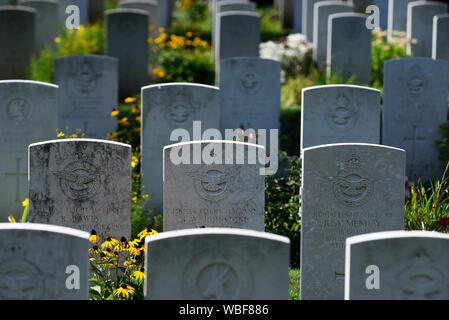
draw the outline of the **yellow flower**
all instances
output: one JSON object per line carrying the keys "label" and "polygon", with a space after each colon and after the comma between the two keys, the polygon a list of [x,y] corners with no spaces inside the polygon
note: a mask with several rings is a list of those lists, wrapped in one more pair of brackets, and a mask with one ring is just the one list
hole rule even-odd
{"label": "yellow flower", "polygon": [[119,113],[119,111],[117,110],[113,110],[110,115],[112,117],[114,117],[118,115]]}
{"label": "yellow flower", "polygon": [[57,136],[59,139],[59,137],[63,137],[66,135],[62,132],[59,132]]}
{"label": "yellow flower", "polygon": [[165,77],[166,73],[163,71],[159,71],[157,75],[158,75],[159,78],[161,78]]}
{"label": "yellow flower", "polygon": [[147,194],[143,194],[142,196],[145,200],[149,199],[149,195]]}
{"label": "yellow flower", "polygon": [[108,248],[112,249],[113,248],[118,244],[119,244],[119,241],[113,238],[109,237],[108,237],[105,242],[102,242],[104,243],[100,246],[104,249],[104,248]]}
{"label": "yellow flower", "polygon": [[159,32],[164,33],[165,32],[165,28],[164,27],[160,27],[158,28]]}
{"label": "yellow flower", "polygon": [[97,234],[95,230],[92,230],[89,239],[90,242],[96,244],[94,243],[98,243],[100,241],[100,237]]}
{"label": "yellow flower", "polygon": [[193,33],[189,31],[189,32],[186,33],[187,38],[188,37],[192,37],[193,35]]}
{"label": "yellow flower", "polygon": [[122,284],[119,288],[114,290],[113,294],[114,296],[119,297],[121,296],[127,299],[135,293],[135,289],[132,287],[128,285],[124,284]]}
{"label": "yellow flower", "polygon": [[95,261],[97,259],[93,258],[89,258],[89,261]]}
{"label": "yellow flower", "polygon": [[129,118],[125,117],[117,121],[119,124],[125,125],[125,126],[129,124],[128,119]]}
{"label": "yellow flower", "polygon": [[157,74],[159,71],[159,69],[157,68],[153,68],[152,70],[153,74]]}
{"label": "yellow flower", "polygon": [[135,195],[132,199],[133,202],[136,203],[137,203],[137,198]]}
{"label": "yellow flower", "polygon": [[155,230],[151,228],[153,227],[150,225],[148,225],[146,229],[142,230],[138,235],[139,239],[141,240],[147,236],[150,235],[157,234],[159,233]]}
{"label": "yellow flower", "polygon": [[127,97],[124,102],[128,104],[131,103],[135,102],[136,100],[136,98],[132,97]]}
{"label": "yellow flower", "polygon": [[154,42],[154,39],[152,37],[148,37],[147,41],[149,42],[147,43],[151,43],[150,44]]}
{"label": "yellow flower", "polygon": [[95,254],[98,253],[98,248],[97,246],[93,246],[93,247],[89,249],[89,253],[91,254]]}
{"label": "yellow flower", "polygon": [[25,207],[29,205],[29,199],[27,198],[22,202],[22,206]]}
{"label": "yellow flower", "polygon": [[124,266],[130,268],[130,269],[136,266],[135,264],[138,262],[134,259],[131,260],[127,260],[124,262]]}
{"label": "yellow flower", "polygon": [[137,121],[141,122],[141,116],[137,116],[136,119]]}
{"label": "yellow flower", "polygon": [[55,37],[54,42],[56,43],[60,43],[61,42],[61,38],[59,37]]}
{"label": "yellow flower", "polygon": [[134,272],[133,275],[137,280],[143,280],[145,277],[144,268],[142,268],[139,270]]}
{"label": "yellow flower", "polygon": [[130,254],[135,256],[140,255],[141,251],[143,251],[143,248],[139,248],[133,247],[130,246],[128,249],[128,251]]}
{"label": "yellow flower", "polygon": [[148,27],[149,31],[153,31],[155,27],[154,25],[151,25]]}
{"label": "yellow flower", "polygon": [[132,155],[132,160],[131,165],[133,168],[136,167],[139,161],[139,160],[136,156]]}

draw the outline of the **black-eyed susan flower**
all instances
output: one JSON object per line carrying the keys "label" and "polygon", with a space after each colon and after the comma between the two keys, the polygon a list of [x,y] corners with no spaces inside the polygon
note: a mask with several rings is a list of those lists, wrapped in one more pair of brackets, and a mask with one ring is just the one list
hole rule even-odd
{"label": "black-eyed susan flower", "polygon": [[133,275],[137,280],[142,280],[146,277],[145,276],[144,268],[142,268],[139,270],[134,272]]}
{"label": "black-eyed susan flower", "polygon": [[115,110],[115,109],[111,112],[110,116],[113,117],[117,116],[119,114],[119,110]]}
{"label": "black-eyed susan flower", "polygon": [[94,243],[98,243],[100,241],[100,237],[97,234],[95,230],[92,230],[89,239],[90,242],[96,244]]}
{"label": "black-eyed susan flower", "polygon": [[122,284],[119,288],[114,290],[113,294],[114,296],[119,297],[121,296],[127,299],[135,293],[135,289],[132,287],[128,285],[124,284]]}
{"label": "black-eyed susan flower", "polygon": [[113,249],[118,243],[119,245],[119,241],[113,238],[109,237],[106,240],[101,246],[104,250],[106,248]]}
{"label": "black-eyed susan flower", "polygon": [[130,259],[132,260],[128,260],[124,261],[123,265],[126,267],[130,268],[131,269],[137,266],[136,265],[137,261],[134,259]]}
{"label": "black-eyed susan flower", "polygon": [[142,231],[138,234],[139,239],[141,240],[147,236],[150,235],[156,234],[159,233],[155,230],[151,228],[153,227],[150,225],[148,225],[147,228]]}
{"label": "black-eyed susan flower", "polygon": [[137,247],[133,247],[131,246],[127,249],[130,254],[136,256],[140,255],[143,250],[143,248]]}
{"label": "black-eyed susan flower", "polygon": [[98,250],[98,246],[93,246],[93,247],[89,249],[89,253],[91,254],[95,254],[99,252]]}
{"label": "black-eyed susan flower", "polygon": [[140,239],[138,238],[133,238],[128,242],[130,247],[134,247],[135,248],[139,246],[140,244]]}

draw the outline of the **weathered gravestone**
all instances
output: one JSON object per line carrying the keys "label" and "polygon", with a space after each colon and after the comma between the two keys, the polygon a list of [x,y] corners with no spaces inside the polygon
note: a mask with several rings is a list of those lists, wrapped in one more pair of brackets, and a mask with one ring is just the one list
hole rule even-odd
{"label": "weathered gravestone", "polygon": [[302,8],[303,6],[302,1],[304,0],[294,0],[294,9],[293,7],[294,13],[294,26],[293,26],[295,34],[296,33],[302,33]]}
{"label": "weathered gravestone", "polygon": [[324,144],[352,142],[380,144],[380,91],[378,90],[365,87],[349,85],[324,85],[302,89],[302,96],[301,129],[301,149]]}
{"label": "weathered gravestone", "polygon": [[[172,83],[147,86],[142,88],[142,147],[141,180],[144,192],[150,195],[150,200],[147,208],[160,213],[163,207],[163,147],[177,141],[178,135],[171,141],[171,134],[177,129],[184,129],[188,131],[191,140],[202,140],[201,131],[211,128],[218,128],[219,122],[219,89],[215,87],[197,84],[185,83]],[[198,127],[194,126],[194,121],[198,121]]]}
{"label": "weathered gravestone", "polygon": [[164,223],[164,231],[202,227],[231,227],[264,231],[264,176],[259,172],[261,167],[257,162],[257,157],[264,152],[264,148],[255,144],[241,142],[218,140],[212,141],[197,141],[180,143],[164,147],[164,209],[163,213]]}
{"label": "weathered gravestone", "polygon": [[88,23],[89,13],[89,2],[93,0],[58,0],[58,22],[59,26],[65,28],[67,19],[69,23],[73,23],[72,15],[74,14],[73,8],[69,6],[77,6],[79,10],[79,22],[83,25]]}
{"label": "weathered gravestone", "polygon": [[106,11],[106,41],[105,45],[106,51],[106,55],[119,59],[119,97],[122,99],[140,92],[141,87],[148,84],[149,78],[148,61],[149,63],[148,28],[148,21],[149,19],[147,11],[136,9],[115,9]]}
{"label": "weathered gravestone", "polygon": [[432,53],[432,59],[441,59],[445,60],[449,62],[449,40],[447,36],[449,33],[449,14],[438,15],[434,16],[433,25],[433,30]]}
{"label": "weathered gravestone", "polygon": [[314,11],[314,7],[315,3],[322,1],[320,0],[302,0],[302,33],[307,36],[306,37],[307,41],[311,42],[313,41]]}
{"label": "weathered gravestone", "polygon": [[286,237],[263,232],[222,228],[207,228],[203,229],[193,229],[165,232],[145,239],[147,253],[145,263],[146,276],[145,283],[145,299],[156,300],[165,299],[180,300],[287,300],[289,287],[289,256],[290,240]]}
{"label": "weathered gravestone", "polygon": [[38,53],[43,49],[45,45],[54,46],[54,40],[58,33],[57,26],[57,20],[58,4],[57,0],[22,0],[18,2],[21,4],[21,5],[35,9],[35,26],[34,30],[35,34],[34,38],[35,40],[34,48],[36,53]]}
{"label": "weathered gravestone", "polygon": [[[449,300],[449,277],[447,273],[447,268],[449,261],[448,247],[449,243],[449,236],[443,233],[422,231],[392,231],[367,234],[348,238],[346,242],[346,272],[348,276],[345,280],[345,300]],[[379,276],[378,282],[374,277]]]}
{"label": "weathered gravestone", "polygon": [[280,0],[279,3],[279,10],[281,25],[282,28],[287,29],[292,29],[294,25],[294,1],[297,1],[295,0]]}
{"label": "weathered gravestone", "polygon": [[[218,2],[217,3],[217,12],[215,15],[214,24],[215,22],[214,31],[217,30],[217,26],[218,20],[216,19],[217,13],[219,13],[231,11],[242,11],[255,12],[256,10],[257,5],[253,2],[238,0],[222,0]],[[218,34],[219,33],[215,32],[212,37],[212,47],[214,47],[216,42],[218,41],[214,38],[220,39],[218,38]]]}
{"label": "weathered gravestone", "polygon": [[55,138],[58,125],[58,89],[56,85],[40,82],[21,80],[5,80],[0,82],[0,131],[1,135],[0,144],[1,153],[0,172],[1,181],[0,204],[0,222],[6,222],[9,215],[14,215],[16,219],[21,217],[23,210],[22,203],[27,197],[28,191],[27,174],[27,149],[29,144],[40,141]]}
{"label": "weathered gravestone", "polygon": [[329,15],[337,13],[348,12],[353,12],[353,7],[350,3],[346,3],[339,1],[320,1],[315,4],[314,10],[313,41],[313,57],[317,64],[320,71],[326,70],[327,53],[328,33],[328,27]]}
{"label": "weathered gravestone", "polygon": [[[256,12],[256,3],[247,1],[239,0],[222,0],[217,2],[216,7],[217,5],[217,12],[219,13],[233,11],[239,11]],[[214,31],[218,29],[216,25],[218,21],[216,17],[218,13],[215,13],[213,23],[215,24],[213,29],[214,33],[212,35],[212,47],[214,47],[217,42],[216,37],[218,40],[218,34]]]}
{"label": "weathered gravestone", "polygon": [[29,213],[30,222],[60,225],[87,231],[96,230],[98,235],[103,239],[110,237],[119,239],[123,236],[129,239],[131,231],[131,149],[129,145],[104,140],[84,139],[62,139],[33,144],[29,145],[29,198],[30,202]]}
{"label": "weathered gravestone", "polygon": [[416,0],[390,0],[388,6],[388,36],[390,39],[393,35],[393,31],[405,32],[407,29],[407,9],[408,3],[415,1]]}
{"label": "weathered gravestone", "polygon": [[[408,4],[407,21],[407,38],[409,41],[407,45],[407,54],[419,57],[432,57],[432,43],[433,21],[433,17],[436,15],[446,13],[448,12],[448,5],[444,3],[432,1],[416,1]],[[412,39],[416,39],[417,43],[412,45],[411,41]]]}
{"label": "weathered gravestone", "polygon": [[36,10],[23,6],[1,6],[0,11],[0,80],[5,79],[27,79],[29,76],[31,60],[35,44],[35,20]]}
{"label": "weathered gravestone", "polygon": [[447,116],[448,80],[448,63],[443,60],[433,60],[429,58],[403,58],[386,61],[384,65],[384,84],[382,122],[382,144],[405,149],[407,153],[407,176],[410,181],[417,182],[418,178],[425,180],[432,178],[441,178],[443,171],[443,166],[438,148],[435,141],[441,137],[439,125],[445,121]]}
{"label": "weathered gravestone", "polygon": [[214,50],[215,58],[216,84],[218,84],[220,64],[220,60],[233,57],[244,56],[259,56],[259,46],[261,34],[261,26],[260,15],[254,12],[228,11],[229,12],[217,13],[216,38],[216,46]]}
{"label": "weathered gravestone", "polygon": [[72,55],[55,59],[54,64],[54,73],[55,83],[59,85],[59,105],[60,111],[59,116],[60,120],[59,124],[61,128],[69,127],[68,134],[74,134],[78,128],[88,138],[107,139],[107,134],[116,131],[117,127],[116,119],[110,116],[111,111],[118,107],[118,60],[112,57],[93,55]]}
{"label": "weathered gravestone", "polygon": [[220,87],[220,129],[223,135],[226,129],[230,129],[234,130],[240,128],[245,130],[250,129],[257,131],[265,128],[267,140],[265,145],[271,154],[271,148],[278,149],[268,139],[269,129],[279,130],[280,106],[280,98],[281,88],[280,79],[281,67],[279,62],[274,60],[255,57],[236,57],[227,59],[221,60]]}
{"label": "weathered gravestone", "polygon": [[88,300],[88,265],[89,233],[74,229],[51,225],[22,223],[0,223],[0,300]]}
{"label": "weathered gravestone", "polygon": [[303,150],[302,171],[301,238],[301,299],[307,300],[322,299],[344,299],[344,260],[345,238],[352,236],[372,232],[392,230],[400,230],[404,228],[404,210],[405,150],[371,144],[344,143],[312,147]]}
{"label": "weathered gravestone", "polygon": [[339,81],[345,81],[352,78],[355,84],[369,84],[371,80],[371,51],[372,35],[371,30],[366,28],[366,20],[368,16],[364,14],[354,13],[338,13],[329,15],[328,28],[327,59],[327,74],[329,78],[335,75]]}
{"label": "weathered gravestone", "polygon": [[161,13],[158,11],[162,9],[160,8],[158,0],[121,0],[119,3],[121,8],[125,8],[138,9],[143,10],[147,12],[149,16],[149,19],[148,26],[154,25],[156,31],[161,25]]}

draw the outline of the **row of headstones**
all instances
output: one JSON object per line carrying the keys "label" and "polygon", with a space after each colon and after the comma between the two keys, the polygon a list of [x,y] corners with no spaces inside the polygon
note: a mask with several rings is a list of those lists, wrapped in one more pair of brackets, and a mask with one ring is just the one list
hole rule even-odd
{"label": "row of headstones", "polygon": [[[133,1],[121,2],[121,9],[108,10],[105,12],[106,18],[106,32],[105,47],[106,55],[118,59],[119,89],[119,96],[123,98],[138,93],[141,87],[149,83],[149,49],[148,38],[151,33],[149,29],[151,16],[156,11],[161,8],[156,2],[152,3]],[[0,79],[27,79],[29,75],[32,54],[41,48],[44,43],[53,43],[57,32],[56,13],[57,2],[49,2],[54,8],[53,12],[40,5],[40,1],[28,1],[37,9],[25,7],[29,2],[23,3],[23,6],[0,6],[0,42],[4,49],[0,54]],[[84,74],[84,81],[94,82],[95,79],[88,79],[96,74]],[[160,17],[156,22],[162,24]],[[135,9],[147,7],[147,10]],[[49,16],[54,13],[53,19]],[[110,71],[114,72],[113,65]],[[169,1],[163,1],[164,5]]]}
{"label": "row of headstones", "polygon": [[[346,143],[311,147],[303,150],[303,162],[301,220],[301,299],[343,299],[345,278],[347,287],[353,277],[358,281],[351,289],[351,298],[423,298],[417,288],[422,284],[417,274],[428,279],[445,280],[441,271],[446,262],[442,243],[435,241],[395,241],[397,237],[428,238],[424,232],[384,235],[366,235],[370,233],[393,230],[404,230],[404,198],[405,150],[373,144]],[[289,248],[287,239],[260,233],[258,237],[278,240],[257,244],[240,237],[237,244],[225,237],[217,237],[216,242],[206,238],[187,238],[192,234],[207,234],[216,232],[209,229],[202,231],[187,230],[161,233],[160,239],[167,239],[166,243],[151,249],[147,269],[149,282],[164,284],[159,290],[149,292],[160,298],[218,298],[217,294],[209,291],[238,286],[240,290],[221,291],[221,297],[241,299],[256,298],[285,299],[287,295]],[[129,199],[130,184],[129,163],[129,146],[111,145],[91,141],[73,140],[41,143],[30,146],[30,219],[35,222],[70,226],[85,230],[109,224],[106,230],[115,236],[129,234],[115,228],[117,221],[108,221],[106,216],[124,221],[117,213],[130,210],[121,206],[124,194]],[[229,158],[227,145],[240,143],[216,141],[173,145],[164,148],[164,196],[167,208],[164,212],[164,230],[172,230],[196,227],[227,226],[263,231],[263,180],[258,165],[249,163],[249,155],[254,146],[243,143],[247,157],[242,158],[242,165],[228,165],[236,162],[236,152]],[[25,244],[21,246],[17,238],[7,234],[4,239],[11,241],[11,247],[4,246],[8,259],[2,263],[6,275],[9,267],[38,274],[39,267],[27,269],[12,256],[32,251],[45,257],[37,248],[37,241],[29,241],[21,231],[20,236]],[[366,291],[365,281],[367,265],[380,267],[383,294]],[[195,147],[198,143],[203,156],[214,150],[223,163],[195,164]],[[261,292],[250,294],[254,277],[267,279]],[[173,155],[190,160],[190,164],[176,164]],[[227,234],[256,234],[249,231],[232,229]],[[447,291],[438,291],[436,296],[424,296],[430,298],[447,298]],[[185,285],[185,281],[194,282],[187,292],[178,290]],[[87,256],[88,234],[84,234],[85,242],[83,256]],[[372,240],[394,238],[392,242],[378,242],[379,248]],[[431,291],[437,284],[430,280],[425,289]],[[345,240],[348,244],[351,255],[346,252],[346,270],[345,265]],[[63,246],[67,242],[52,239],[52,243]],[[391,278],[402,272],[400,283]],[[26,243],[33,243],[33,250],[26,250]],[[432,238],[448,237],[432,232]],[[234,215],[239,221],[222,219]],[[355,240],[346,239],[357,235],[365,235]],[[194,278],[184,279],[181,274],[189,274]],[[167,240],[180,235],[186,236],[177,240]],[[151,236],[146,243],[160,240]],[[168,265],[178,270],[167,272]],[[14,225],[8,224],[8,228],[21,228]],[[31,223],[29,228],[40,227]],[[34,261],[23,256],[24,261]],[[157,263],[151,259],[157,256]],[[248,264],[244,258],[252,260]]]}
{"label": "row of headstones", "polygon": [[366,87],[347,85],[330,85],[305,88],[302,93],[301,126],[301,149],[324,144],[348,142],[375,143],[401,148],[408,152],[406,174],[409,182],[417,182],[419,178],[424,181],[441,178],[444,169],[436,141],[443,137],[439,126],[447,120],[448,74],[448,63],[444,60],[435,60],[428,58],[411,58],[389,59],[384,65],[383,100],[381,113],[381,95],[379,90]]}
{"label": "row of headstones", "polygon": [[[327,75],[339,74],[345,81],[355,75],[354,83],[369,84],[371,75],[371,45],[372,39],[371,30],[367,28],[368,15],[361,13],[351,13],[357,11],[358,3],[349,1],[303,1],[302,14],[303,27],[302,31],[306,35],[309,42],[313,43],[313,56],[320,71],[327,71]],[[449,61],[449,42],[446,36],[449,31],[449,17],[447,4],[441,2],[423,1],[389,1],[373,1],[381,8],[380,13],[381,17],[385,17],[388,5],[392,14],[389,18],[389,37],[393,37],[393,31],[406,31],[409,42],[407,46],[407,53],[419,57],[431,57],[435,59],[444,59]],[[291,8],[293,1],[280,1],[281,9],[292,13]],[[416,39],[417,43],[413,44],[411,39]],[[296,0],[294,4],[301,5]]]}
{"label": "row of headstones", "polygon": [[[175,83],[152,85],[141,88],[142,104],[142,183],[152,199],[148,205],[149,209],[160,212],[162,208],[162,150],[164,146],[179,140],[178,136],[170,137],[178,129],[185,129],[189,135],[182,140],[225,139],[226,133],[225,129],[235,129],[239,128],[259,130],[279,129],[280,105],[280,64],[276,61],[251,57],[242,57],[222,60],[224,70],[220,88],[197,84]],[[84,56],[80,55],[59,58],[55,60],[55,85],[38,82],[19,80],[8,80],[0,81],[0,92],[4,113],[2,123],[3,133],[2,144],[4,149],[10,151],[2,155],[1,171],[9,178],[3,180],[2,187],[5,191],[1,197],[2,217],[4,222],[9,214],[17,215],[26,192],[26,187],[22,180],[26,175],[26,151],[29,144],[54,139],[57,127],[69,135],[79,128],[86,138],[106,139],[107,133],[116,131],[117,119],[110,116],[111,112],[117,105],[118,70],[116,58],[90,55]],[[203,135],[203,130],[215,128],[221,133],[221,137]],[[15,179],[15,188],[8,187]]]}
{"label": "row of headstones", "polygon": [[[184,300],[237,299],[288,299],[289,273],[289,254],[290,240],[285,237],[256,231],[224,228],[206,228],[167,232],[146,238],[145,269],[145,280],[144,291],[146,299]],[[88,300],[88,296],[90,272],[88,267],[89,233],[74,229],[47,224],[14,224],[0,223],[1,261],[0,281],[1,285],[0,299],[30,300]]]}

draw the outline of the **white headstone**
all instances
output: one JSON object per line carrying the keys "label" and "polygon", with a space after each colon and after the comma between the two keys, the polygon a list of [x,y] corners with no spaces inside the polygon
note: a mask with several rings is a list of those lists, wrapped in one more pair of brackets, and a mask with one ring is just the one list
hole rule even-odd
{"label": "white headstone", "polygon": [[439,125],[446,121],[447,116],[448,82],[448,63],[443,60],[433,60],[429,58],[404,58],[388,60],[384,64],[384,81],[382,124],[382,144],[405,149],[407,153],[407,165],[406,174],[410,182],[417,182],[419,177],[424,181],[430,179],[438,179],[442,177],[444,167],[440,157],[440,153],[435,141],[441,137],[441,131]]}
{"label": "white headstone", "polygon": [[[409,41],[407,44],[407,54],[419,57],[432,57],[432,43],[433,21],[433,16],[440,14],[448,13],[448,5],[444,3],[433,1],[416,1],[408,4],[407,19],[407,38]],[[418,43],[412,44],[411,39],[416,39]]]}
{"label": "white headstone", "polygon": [[327,75],[330,78],[336,74],[339,81],[345,81],[353,77],[354,84],[370,84],[371,78],[371,56],[372,34],[371,30],[366,28],[367,15],[356,13],[338,13],[329,15],[328,28],[327,67]]}
{"label": "white headstone", "polygon": [[380,144],[380,90],[360,86],[348,85],[322,85],[303,89],[302,94],[301,131],[301,149],[324,144],[352,142]]}
{"label": "white headstone", "polygon": [[405,167],[405,151],[380,145],[347,143],[318,146],[304,149],[302,162],[301,227],[301,257],[300,262],[301,300],[324,300],[335,299],[339,300],[344,298],[344,257],[345,241],[347,237],[372,232],[404,229]]}
{"label": "white headstone", "polygon": [[164,223],[164,231],[202,227],[229,227],[264,231],[264,177],[260,172],[260,166],[257,162],[258,153],[264,152],[264,147],[253,144],[243,142],[216,140],[204,140],[174,144],[164,147],[164,209],[163,213]]}
{"label": "white headstone", "polygon": [[290,240],[282,236],[261,232],[223,228],[207,228],[165,232],[146,238],[145,285],[145,299],[154,300],[166,299],[175,300],[287,300],[289,295],[289,256]]}
{"label": "white headstone", "polygon": [[0,131],[1,135],[0,144],[1,155],[0,168],[0,222],[6,222],[9,215],[14,215],[16,220],[21,218],[23,210],[22,203],[28,196],[27,167],[28,160],[27,148],[30,143],[56,138],[59,117],[58,102],[58,86],[51,84],[40,82],[20,80],[5,80],[0,82]]}
{"label": "white headstone", "polygon": [[[188,130],[191,140],[202,140],[202,131],[211,128],[218,128],[219,122],[219,91],[217,87],[188,83],[169,83],[142,87],[142,128],[141,145],[142,157],[141,170],[142,174],[141,181],[145,191],[150,197],[148,208],[160,213],[163,207],[163,147],[178,141],[171,141],[171,133],[178,129]],[[199,121],[199,132],[195,131],[194,121]]]}
{"label": "white headstone", "polygon": [[60,225],[87,231],[95,230],[102,239],[109,237],[119,239],[123,236],[129,239],[131,231],[131,146],[124,144],[104,140],[84,139],[62,139],[33,144],[29,145],[29,197],[30,201],[29,218],[31,222]]}
{"label": "white headstone", "polygon": [[60,120],[59,124],[62,129],[69,127],[68,134],[73,134],[78,128],[88,138],[106,139],[108,134],[116,131],[117,127],[117,123],[116,119],[110,116],[111,111],[117,108],[118,104],[118,60],[112,57],[92,55],[72,55],[55,59],[54,64],[54,82],[59,85],[59,96]]}
{"label": "white headstone", "polygon": [[35,43],[34,48],[37,54],[43,49],[45,45],[54,46],[55,43],[54,40],[58,33],[57,24],[58,4],[57,0],[20,0],[19,3],[24,6],[30,7],[35,9],[35,37]]}
{"label": "white headstone", "polygon": [[447,273],[447,267],[449,263],[449,255],[447,250],[449,243],[449,235],[437,232],[419,231],[392,231],[367,234],[348,238],[346,242],[346,261],[345,296],[345,300],[449,300],[449,277]]}
{"label": "white headstone", "polygon": [[0,6],[0,13],[0,80],[7,79],[28,79],[30,75],[30,69],[32,54],[34,53],[35,39],[35,20],[36,10],[23,6]]}
{"label": "white headstone", "polygon": [[88,300],[88,265],[89,233],[73,229],[58,226],[26,223],[0,223],[0,300]]}

